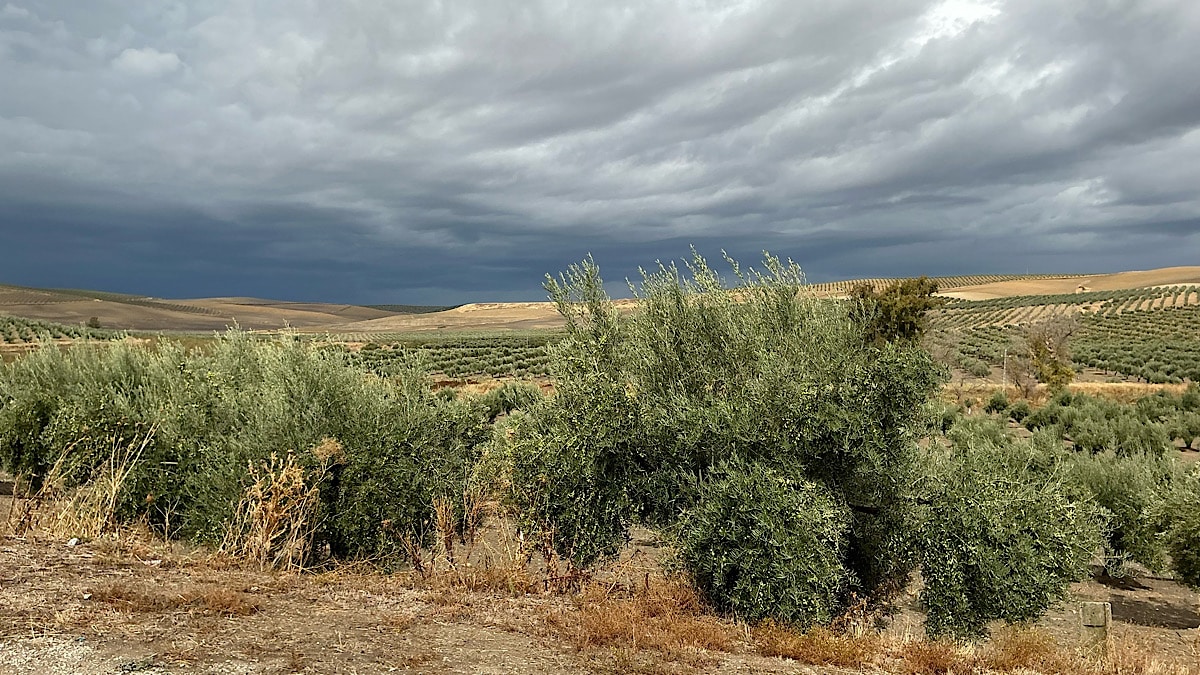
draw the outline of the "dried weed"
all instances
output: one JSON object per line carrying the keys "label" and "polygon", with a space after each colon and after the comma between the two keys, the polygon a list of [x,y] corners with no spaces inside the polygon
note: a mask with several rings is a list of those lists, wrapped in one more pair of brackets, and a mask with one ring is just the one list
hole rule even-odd
{"label": "dried weed", "polygon": [[575,598],[575,611],[554,610],[548,617],[548,623],[579,650],[600,647],[656,651],[670,658],[681,658],[701,651],[718,652],[731,652],[739,645],[740,631],[736,626],[713,615],[706,609],[694,588],[678,580],[657,578],[648,582],[629,597],[612,597],[613,589],[592,585]]}
{"label": "dried weed", "polygon": [[96,467],[88,481],[79,487],[67,488],[69,470],[67,461],[78,444],[73,444],[64,450],[47,473],[39,490],[32,494],[16,488],[26,483],[22,480],[14,481],[14,494],[9,506],[5,524],[8,532],[18,536],[37,531],[57,537],[74,537],[92,539],[115,532],[120,528],[116,518],[116,510],[127,479],[140,460],[142,453],[154,437],[155,429],[151,428],[143,436],[127,441],[112,437],[108,455],[102,463]]}
{"label": "dried weed", "polygon": [[311,475],[300,464],[295,455],[289,452],[283,459],[274,454],[260,466],[249,465],[248,470],[252,482],[246,489],[231,522],[227,527],[220,552],[257,564],[261,569],[301,570],[311,554],[313,533],[320,503],[318,485],[327,469],[343,459],[343,449],[336,440],[325,438],[312,452],[322,463]]}
{"label": "dried weed", "polygon": [[988,669],[1004,672],[1011,672],[1023,670],[1033,671],[1045,675],[1068,675],[1079,672],[1085,665],[1080,662],[1078,658],[1061,650],[1050,635],[1036,629],[1023,627],[1011,627],[998,632],[984,648],[979,659]]}
{"label": "dried weed", "polygon": [[900,672],[906,675],[962,675],[975,671],[979,665],[977,657],[971,648],[949,642],[933,640],[908,640],[900,644],[898,651],[900,662]]}
{"label": "dried weed", "polygon": [[877,661],[882,650],[882,640],[875,634],[854,635],[841,633],[818,627],[805,632],[770,622],[766,622],[753,630],[752,635],[759,654],[786,658],[812,665],[828,665],[847,668],[861,668]]}
{"label": "dried weed", "polygon": [[181,592],[170,591],[148,582],[117,582],[92,592],[91,599],[95,602],[104,603],[126,613],[165,613],[184,611],[229,617],[255,614],[260,606],[246,593],[223,588],[212,588],[194,589]]}

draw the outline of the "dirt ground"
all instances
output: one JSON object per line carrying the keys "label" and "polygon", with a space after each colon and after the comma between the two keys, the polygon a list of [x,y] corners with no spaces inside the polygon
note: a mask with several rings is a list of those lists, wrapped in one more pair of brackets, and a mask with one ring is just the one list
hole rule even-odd
{"label": "dirt ground", "polygon": [[[651,533],[639,532],[613,573],[584,593],[550,593],[517,577],[474,575],[467,569],[423,579],[409,571],[390,574],[361,567],[302,573],[261,571],[234,564],[207,551],[130,536],[79,542],[44,536],[0,536],[0,674],[133,673],[488,673],[776,673],[919,672],[885,655],[855,669],[810,665],[761,653],[754,629],[698,611],[670,609],[677,596],[655,592],[649,578],[663,552]],[[1200,597],[1170,580],[1146,576],[1121,581],[1100,579],[1074,585],[1071,600],[1047,615],[1038,626],[1066,651],[1078,642],[1077,600],[1111,601],[1117,637],[1166,669],[1129,671],[1183,673],[1200,663]],[[884,635],[902,646],[922,636],[920,611],[913,587]],[[637,590],[645,573],[645,595]]]}
{"label": "dirt ground", "polygon": [[159,543],[100,540],[72,545],[60,540],[10,535],[0,538],[0,674],[119,673],[547,673],[838,673],[844,670],[814,667],[756,654],[748,641],[736,637],[746,629],[710,616],[702,619],[732,637],[721,652],[681,643],[671,648],[587,648],[581,639],[578,596],[543,592],[539,589],[469,588],[446,578],[423,580],[411,573],[384,574],[376,570],[341,569],[323,573],[262,572],[224,564],[207,552]]}

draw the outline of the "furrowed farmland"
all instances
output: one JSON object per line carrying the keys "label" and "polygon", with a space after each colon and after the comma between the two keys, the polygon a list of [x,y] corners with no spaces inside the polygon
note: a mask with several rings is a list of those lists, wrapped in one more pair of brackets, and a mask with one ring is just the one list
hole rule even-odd
{"label": "furrowed farmland", "polygon": [[999,367],[1028,326],[1055,319],[1073,319],[1079,324],[1072,338],[1071,357],[1075,365],[1156,384],[1200,380],[1200,286],[1184,285],[1163,288],[1137,289],[1052,295],[1020,296],[983,300],[951,299],[935,314],[936,340],[946,353],[955,354],[948,363],[986,376],[988,367]]}
{"label": "furrowed farmland", "polygon": [[85,326],[68,326],[51,322],[32,320],[6,316],[0,316],[0,343],[9,344],[35,344],[42,341],[69,340],[100,340],[109,339],[116,334],[112,331],[89,328]]}
{"label": "furrowed farmland", "polygon": [[[1080,278],[1085,275],[973,275],[930,277],[942,291],[994,283],[1048,279],[1063,279]],[[878,290],[898,280],[893,278],[871,278],[854,280],[809,284],[809,290],[818,295],[836,295],[849,293],[853,288],[864,284]]]}
{"label": "furrowed farmland", "polygon": [[[798,267],[767,256],[757,268],[716,271],[702,258],[645,272],[634,303],[611,299],[590,258],[546,283],[557,327],[496,331],[484,305],[385,315],[409,305],[321,310],[351,319],[312,330],[137,335],[2,317],[0,338],[28,351],[0,367],[0,464],[7,475],[0,538],[0,672],[89,672],[934,673],[1195,673],[1200,639],[1200,389],[1200,283],[1163,281],[1114,288],[1122,279],[1043,275],[952,277],[933,285],[887,280],[806,286]],[[1109,602],[1111,632],[1100,648],[1082,647],[1079,625],[1084,601]],[[1148,389],[1118,398],[1071,381],[1094,370],[1101,379],[1140,380]],[[497,308],[515,325],[545,316],[545,306]],[[965,371],[978,379],[977,390],[953,386]]]}
{"label": "furrowed farmland", "polygon": [[363,365],[375,372],[385,373],[397,364],[415,359],[432,371],[454,378],[486,375],[495,378],[527,378],[547,375],[550,361],[548,346],[560,338],[563,334],[549,333],[504,334],[459,334],[438,338],[417,338],[400,334],[346,334],[327,338],[339,343],[364,343],[355,355]]}

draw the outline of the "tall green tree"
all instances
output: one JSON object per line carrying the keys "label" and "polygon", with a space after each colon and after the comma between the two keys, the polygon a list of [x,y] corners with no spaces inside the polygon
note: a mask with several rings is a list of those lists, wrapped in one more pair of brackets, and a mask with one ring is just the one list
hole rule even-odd
{"label": "tall green tree", "polygon": [[935,296],[938,290],[937,282],[925,276],[921,277],[897,280],[879,290],[868,283],[859,284],[852,289],[850,296],[857,304],[856,310],[864,327],[868,339],[875,342],[908,341],[919,341],[929,327],[929,312],[943,304],[943,300]]}

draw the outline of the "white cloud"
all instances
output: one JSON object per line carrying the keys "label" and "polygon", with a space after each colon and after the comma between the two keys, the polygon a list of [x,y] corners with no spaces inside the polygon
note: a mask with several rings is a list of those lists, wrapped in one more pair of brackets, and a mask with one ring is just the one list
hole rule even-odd
{"label": "white cloud", "polygon": [[143,77],[158,77],[176,71],[181,67],[182,63],[178,56],[171,52],[161,52],[156,49],[148,47],[139,49],[129,48],[122,51],[112,62],[113,68],[120,72]]}
{"label": "white cloud", "polygon": [[21,7],[8,3],[0,11],[0,17],[8,17],[27,18],[31,16],[31,13],[27,10]]}

